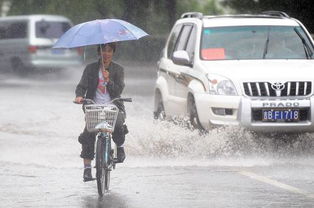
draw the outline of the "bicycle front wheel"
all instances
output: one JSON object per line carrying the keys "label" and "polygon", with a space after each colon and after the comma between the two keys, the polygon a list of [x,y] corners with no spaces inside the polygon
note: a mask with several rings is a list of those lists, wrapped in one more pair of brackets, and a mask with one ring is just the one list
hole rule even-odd
{"label": "bicycle front wheel", "polygon": [[109,191],[110,179],[110,170],[109,166],[110,160],[110,153],[111,149],[110,140],[109,141],[105,138],[101,137],[99,137],[97,141],[96,148],[96,174],[97,182],[98,194],[102,197],[105,192]]}

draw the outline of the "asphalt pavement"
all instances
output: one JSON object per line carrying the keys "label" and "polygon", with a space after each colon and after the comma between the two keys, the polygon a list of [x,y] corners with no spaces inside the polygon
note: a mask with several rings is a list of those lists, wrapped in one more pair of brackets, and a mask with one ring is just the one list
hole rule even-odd
{"label": "asphalt pavement", "polygon": [[103,197],[98,197],[95,181],[86,183],[82,181],[82,162],[79,156],[81,150],[76,138],[84,127],[84,121],[81,106],[72,104],[75,86],[83,69],[72,69],[56,74],[39,74],[21,78],[6,74],[0,75],[0,92],[1,96],[0,117],[0,207],[88,207],[124,208],[225,207],[276,207],[280,208],[293,207],[314,207],[314,166],[313,153],[314,147],[313,134],[295,135],[290,139],[256,135],[239,128],[214,129],[205,136],[173,122],[157,122],[152,119],[153,97],[152,97],[155,69],[153,65],[137,66],[127,66],[125,97],[133,97],[134,102],[126,104],[129,132],[125,145],[127,156],[125,163],[119,165],[112,173],[111,190]]}

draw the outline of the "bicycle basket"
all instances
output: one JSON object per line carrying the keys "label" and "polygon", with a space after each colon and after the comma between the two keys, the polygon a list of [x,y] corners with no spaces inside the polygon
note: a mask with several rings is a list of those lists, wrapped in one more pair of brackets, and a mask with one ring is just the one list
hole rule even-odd
{"label": "bicycle basket", "polygon": [[105,104],[89,104],[91,105],[86,105],[84,106],[85,112],[85,118],[87,130],[90,132],[95,132],[97,131],[96,126],[98,124],[105,121],[108,124],[106,129],[110,131],[113,131],[114,129],[118,114],[119,110],[115,105],[109,104],[111,105]]}

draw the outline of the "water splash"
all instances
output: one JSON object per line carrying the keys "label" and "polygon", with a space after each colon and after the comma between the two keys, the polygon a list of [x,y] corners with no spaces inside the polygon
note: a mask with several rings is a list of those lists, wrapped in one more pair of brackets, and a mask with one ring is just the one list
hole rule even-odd
{"label": "water splash", "polygon": [[[128,150],[131,155],[142,156],[148,156],[166,158],[171,158],[184,157],[208,159],[219,158],[234,158],[256,156],[282,158],[289,156],[311,155],[314,149],[314,145],[313,134],[310,133],[289,135],[264,135],[251,132],[239,127],[226,127],[211,129],[207,134],[203,134],[196,130],[192,130],[183,125],[178,125],[172,122],[164,121],[156,121],[144,119],[138,119],[130,124],[131,131],[127,141]],[[144,128],[137,128],[131,124],[135,124]]]}

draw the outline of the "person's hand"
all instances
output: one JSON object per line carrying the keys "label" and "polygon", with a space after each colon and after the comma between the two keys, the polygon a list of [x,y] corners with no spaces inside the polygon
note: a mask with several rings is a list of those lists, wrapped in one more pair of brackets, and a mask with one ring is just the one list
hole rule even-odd
{"label": "person's hand", "polygon": [[107,70],[103,70],[102,72],[104,79],[105,82],[108,82],[109,80],[109,71]]}
{"label": "person's hand", "polygon": [[84,98],[80,96],[78,97],[76,97],[74,101],[75,103],[82,104],[83,102],[83,100]]}

